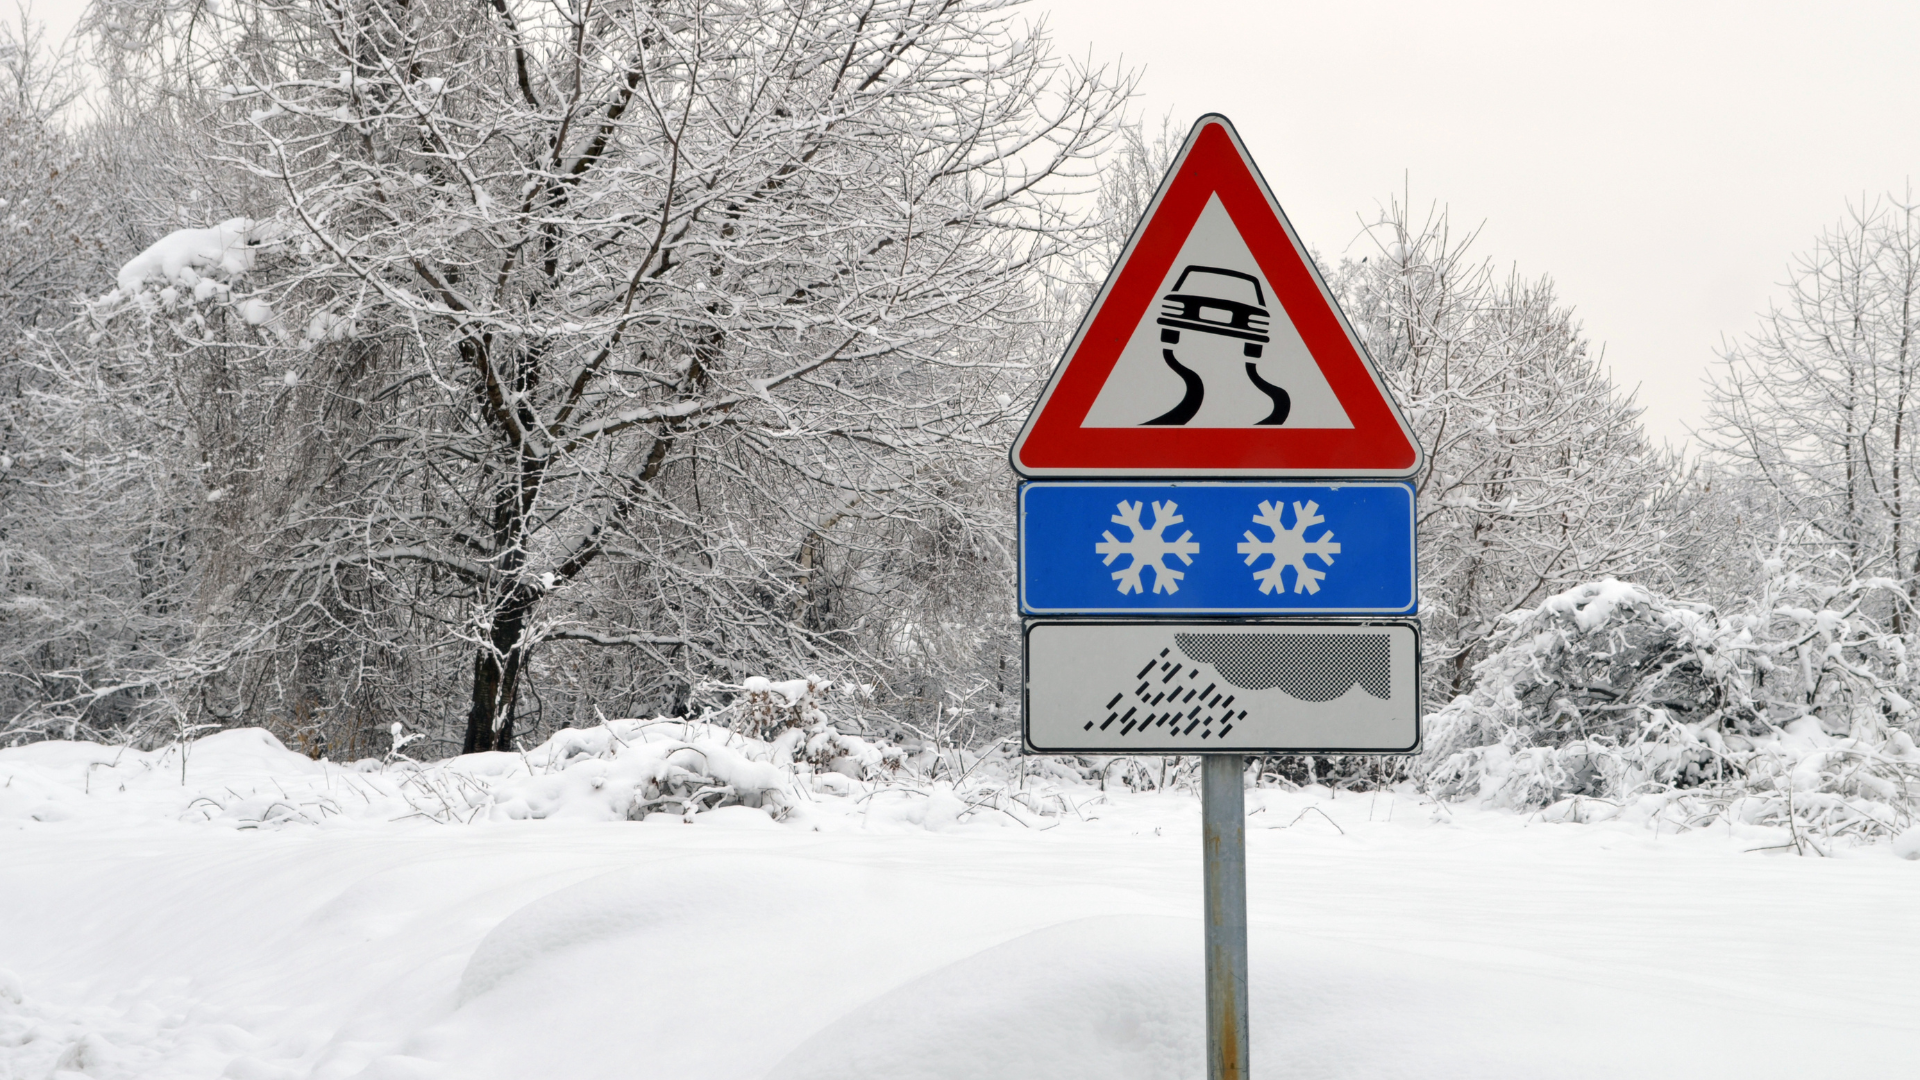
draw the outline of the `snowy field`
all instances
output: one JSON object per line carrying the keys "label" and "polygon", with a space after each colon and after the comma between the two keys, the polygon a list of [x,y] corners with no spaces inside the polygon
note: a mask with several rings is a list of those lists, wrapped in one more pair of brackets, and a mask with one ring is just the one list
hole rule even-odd
{"label": "snowy field", "polygon": [[[752,806],[624,820],[639,792],[695,747],[740,791],[769,780],[679,729],[658,754],[606,743],[474,758],[430,771],[327,766],[283,750],[261,731],[222,732],[181,756],[58,742],[0,751],[0,1078],[762,1078],[1198,1077],[1201,1073],[1198,807],[1190,792],[1136,794],[1036,775],[990,810],[979,787],[883,788],[823,773]],[[1260,1077],[1814,1077],[1911,1075],[1919,1058],[1920,866],[1879,845],[1819,858],[1749,850],[1781,842],[1764,832],[1654,830],[1644,819],[1568,825],[1390,795],[1249,791],[1253,1070]]]}

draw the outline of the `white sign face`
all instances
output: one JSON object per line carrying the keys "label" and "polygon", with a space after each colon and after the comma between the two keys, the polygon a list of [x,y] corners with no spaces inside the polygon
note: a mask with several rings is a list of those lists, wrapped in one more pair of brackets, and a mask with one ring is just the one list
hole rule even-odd
{"label": "white sign face", "polygon": [[[1137,325],[1081,426],[1095,429],[1169,423],[1165,417],[1187,399],[1188,383],[1200,389],[1191,415],[1178,423],[1189,428],[1249,428],[1269,425],[1296,428],[1350,429],[1353,425],[1284,308],[1275,301],[1273,290],[1217,194],[1210,197],[1156,293],[1160,300]],[[1284,410],[1266,388],[1283,388]]]}
{"label": "white sign face", "polygon": [[1085,622],[1033,622],[1027,625],[1023,731],[1029,751],[1044,753],[1083,752],[1165,754],[1220,752],[1359,753],[1410,753],[1419,744],[1419,644],[1417,623]]}

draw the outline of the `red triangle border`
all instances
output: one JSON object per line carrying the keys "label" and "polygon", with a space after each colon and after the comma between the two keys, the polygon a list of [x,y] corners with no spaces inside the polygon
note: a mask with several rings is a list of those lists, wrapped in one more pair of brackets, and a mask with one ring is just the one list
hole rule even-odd
{"label": "red triangle border", "polygon": [[[1132,241],[1011,450],[1014,470],[1029,477],[1114,476],[1166,476],[1405,477],[1419,470],[1422,454],[1408,427],[1224,117],[1201,117]],[[1080,426],[1139,323],[1151,309],[1162,281],[1211,196],[1217,193],[1271,287],[1353,424],[1350,429],[1132,427],[1088,428]]]}

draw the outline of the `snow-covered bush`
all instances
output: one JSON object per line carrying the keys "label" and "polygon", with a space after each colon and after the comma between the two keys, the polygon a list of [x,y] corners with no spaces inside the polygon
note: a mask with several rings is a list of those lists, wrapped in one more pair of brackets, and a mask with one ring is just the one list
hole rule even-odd
{"label": "snow-covered bush", "polygon": [[773,681],[761,676],[752,676],[743,681],[735,707],[734,729],[752,737],[763,738],[786,728],[807,728],[828,722],[824,709],[825,699],[833,687],[831,681],[814,676],[782,681]]}
{"label": "snow-covered bush", "polygon": [[1665,819],[1689,825],[1721,820],[1786,826],[1795,838],[1892,836],[1908,827],[1920,806],[1920,756],[1912,739],[1905,644],[1860,612],[1886,585],[1870,581],[1843,588],[1814,586],[1774,565],[1761,610],[1727,615],[1612,579],[1578,586],[1509,617],[1497,636],[1495,652],[1475,667],[1475,686],[1429,719],[1424,750],[1415,767],[1420,781],[1439,798],[1546,811],[1548,817],[1585,819],[1649,800]]}
{"label": "snow-covered bush", "polygon": [[773,760],[783,765],[801,763],[858,779],[870,779],[901,767],[906,751],[891,745],[881,746],[839,730],[826,708],[836,688],[849,700],[860,692],[859,686],[836,687],[833,681],[811,675],[777,682],[758,675],[746,678],[738,687],[717,688],[738,691],[734,701],[712,717],[742,736],[769,744]]}
{"label": "snow-covered bush", "polygon": [[477,754],[454,760],[473,763],[471,775],[482,775],[487,767],[504,767],[496,785],[474,784],[475,793],[485,789],[485,799],[469,803],[490,817],[511,819],[577,816],[599,820],[640,819],[658,810],[688,816],[725,805],[760,807],[777,814],[791,806],[790,774],[775,766],[767,743],[737,738],[712,725],[663,719],[614,721],[589,729],[564,729],[527,755]]}

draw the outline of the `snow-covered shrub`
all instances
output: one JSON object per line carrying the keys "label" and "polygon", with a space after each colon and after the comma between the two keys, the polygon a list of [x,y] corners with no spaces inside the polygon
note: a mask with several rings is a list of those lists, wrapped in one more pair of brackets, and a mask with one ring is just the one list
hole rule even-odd
{"label": "snow-covered shrub", "polygon": [[1431,716],[1416,775],[1437,797],[1519,809],[1545,809],[1551,818],[1590,815],[1584,799],[1619,808],[1652,795],[1665,819],[1694,824],[1725,819],[1788,827],[1794,836],[1892,836],[1908,827],[1920,804],[1920,758],[1909,729],[1914,713],[1901,689],[1910,679],[1902,638],[1882,631],[1861,610],[1885,583],[1823,588],[1776,572],[1757,611],[1727,615],[1612,579],[1576,587],[1509,617],[1496,638],[1496,651],[1476,667],[1474,688]]}
{"label": "snow-covered shrub", "polygon": [[787,727],[807,728],[828,722],[822,705],[833,686],[831,681],[814,676],[776,682],[761,676],[753,676],[742,681],[739,698],[734,705],[735,720],[730,726],[743,734],[756,738],[765,738]]}
{"label": "snow-covered shrub", "polygon": [[[656,811],[688,816],[725,805],[743,805],[781,814],[792,805],[791,776],[775,764],[770,746],[758,740],[742,740],[710,724],[662,719],[614,721],[591,729],[564,729],[527,755],[475,754],[457,760],[505,765],[510,774],[489,789],[483,809],[493,818],[577,817],[639,820]],[[515,759],[526,772],[517,775]]]}
{"label": "snow-covered shrub", "polygon": [[1755,722],[1741,664],[1729,653],[1751,634],[1730,634],[1709,610],[1662,599],[1639,587],[1611,579],[1571,589],[1511,618],[1495,653],[1475,667],[1475,687],[1430,718],[1422,761],[1426,780],[1442,798],[1476,796],[1498,805],[1534,808],[1572,794],[1602,796],[1624,792],[1646,783],[1695,785],[1714,764],[1703,740],[1686,735],[1707,726],[1745,733]]}
{"label": "snow-covered shrub", "polygon": [[[774,761],[787,766],[800,764],[816,770],[838,773],[856,779],[870,779],[901,767],[906,752],[899,746],[877,744],[859,736],[841,731],[826,710],[837,684],[820,676],[809,676],[777,682],[761,676],[748,677],[737,687],[738,695],[716,718],[725,718],[730,729],[750,739],[768,742]],[[856,686],[845,686],[845,696],[850,698],[861,690]]]}

